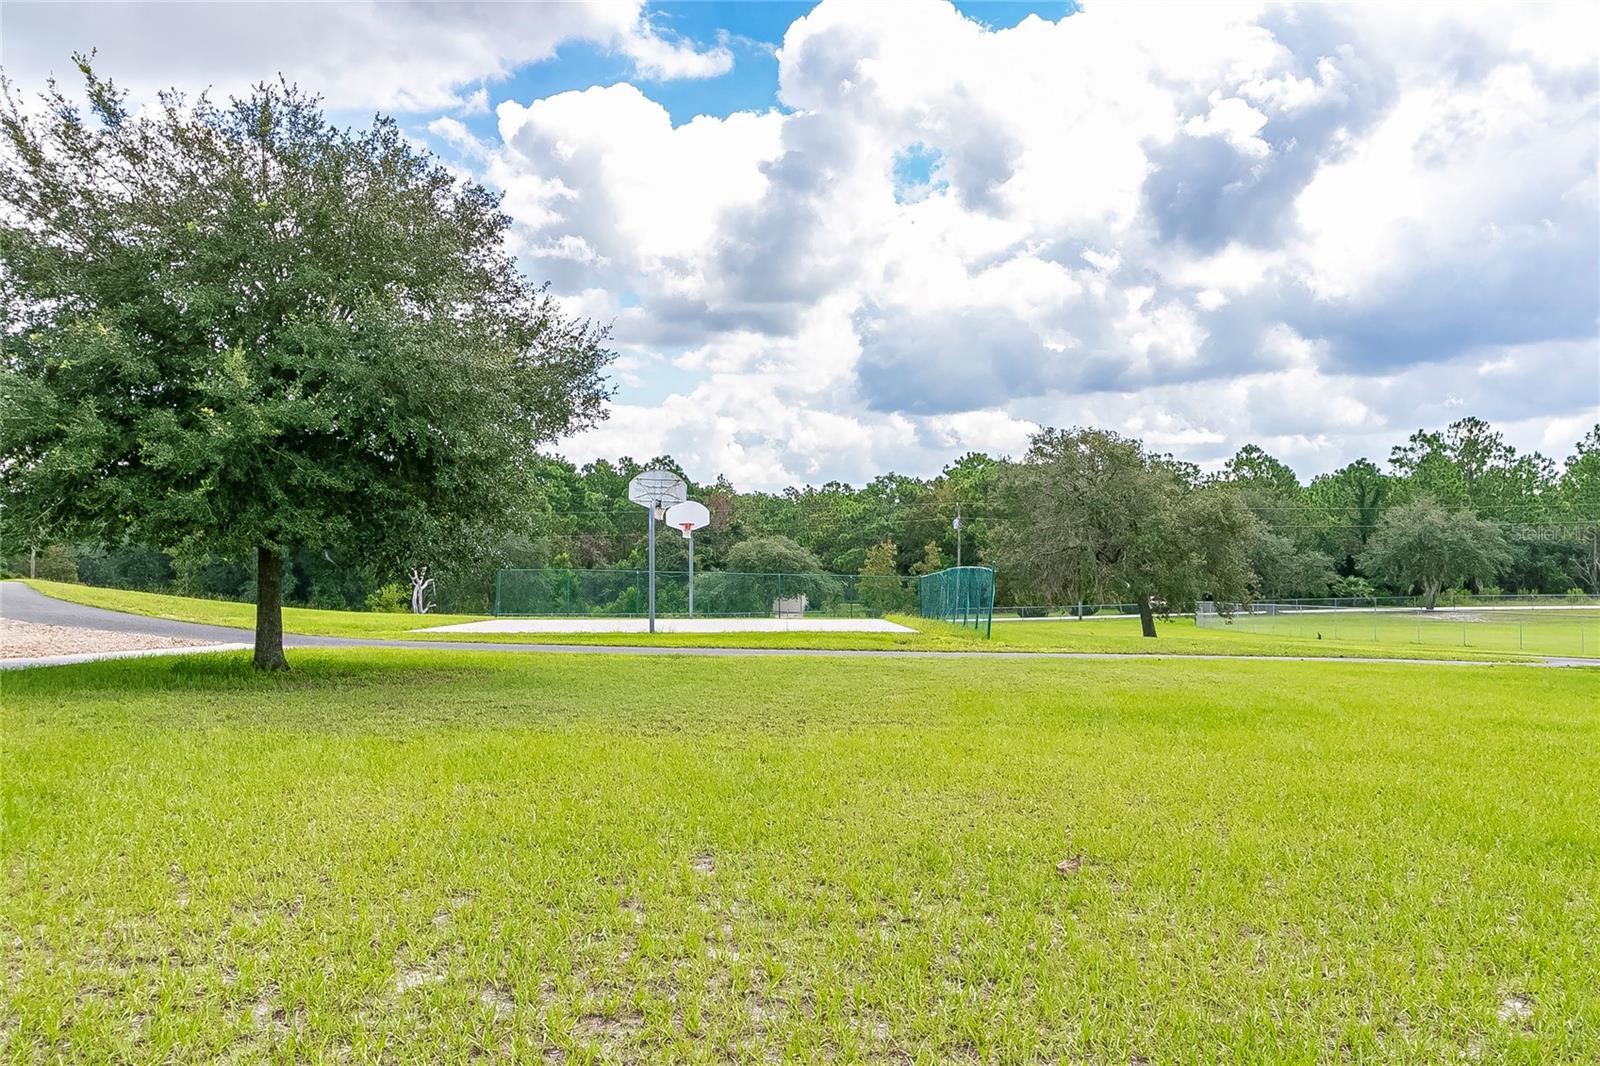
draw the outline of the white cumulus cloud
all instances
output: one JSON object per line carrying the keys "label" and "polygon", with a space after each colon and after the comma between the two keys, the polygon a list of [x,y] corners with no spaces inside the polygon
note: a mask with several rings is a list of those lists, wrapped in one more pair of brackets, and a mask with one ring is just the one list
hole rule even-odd
{"label": "white cumulus cloud", "polygon": [[[934,470],[968,448],[1017,453],[1037,425],[1102,424],[1211,465],[1251,440],[1311,473],[1386,449],[1414,429],[1471,413],[1506,423],[1516,444],[1561,451],[1600,407],[1600,143],[1600,9],[1593,5],[1091,4],[1072,16],[991,29],[943,2],[822,2],[790,26],[777,50],[777,85],[769,107],[680,120],[653,97],[658,79],[723,74],[732,53],[672,36],[638,3],[462,7],[375,5],[7,6],[6,62],[15,77],[60,63],[86,22],[107,45],[107,70],[165,85],[179,61],[187,85],[282,68],[338,102],[422,112],[430,134],[504,195],[524,263],[584,313],[614,322],[624,388],[609,423],[561,445],[571,457],[672,452],[701,478],[723,473],[750,486]],[[570,40],[589,41],[633,60],[633,81],[500,103],[492,133],[468,122],[489,103],[483,89]]]}
{"label": "white cumulus cloud", "polygon": [[[824,3],[791,26],[779,51],[781,110],[673,127],[644,100],[568,94],[559,124],[532,140],[507,134],[516,174],[584,191],[528,217],[536,233],[592,233],[636,303],[618,323],[623,341],[670,352],[701,381],[684,397],[722,428],[699,436],[674,423],[673,408],[640,407],[579,447],[619,444],[618,433],[671,445],[684,460],[769,485],[820,474],[859,477],[901,463],[934,470],[968,439],[1015,450],[1020,426],[1096,421],[1212,463],[1251,438],[1272,443],[1311,472],[1386,446],[1415,428],[1472,412],[1518,424],[1532,396],[1558,420],[1600,405],[1595,198],[1597,79],[1549,37],[1600,26],[1565,9],[1389,9],[1248,5],[1093,6],[1075,16],[992,31],[944,4]],[[1459,372],[1491,349],[1517,362],[1492,388],[1461,388]],[[1563,359],[1570,388],[1552,395],[1530,367]],[[687,186],[679,211],[664,210],[661,189]],[[950,435],[960,425],[1009,427],[1006,433]],[[691,136],[704,167],[682,159]],[[926,176],[898,170],[919,159]]]}
{"label": "white cumulus cloud", "polygon": [[7,74],[22,84],[40,84],[48,74],[72,75],[70,54],[98,49],[98,64],[138,96],[149,96],[181,79],[183,89],[236,93],[281,74],[323,94],[331,106],[413,112],[449,109],[482,112],[489,105],[482,83],[503,79],[523,65],[551,58],[564,41],[585,41],[630,57],[642,78],[702,78],[726,73],[733,60],[724,46],[698,51],[690,42],[664,37],[651,22],[642,0],[590,0],[584,3],[437,3],[349,0],[327,3],[216,2],[187,0],[153,3],[7,0],[0,49]]}

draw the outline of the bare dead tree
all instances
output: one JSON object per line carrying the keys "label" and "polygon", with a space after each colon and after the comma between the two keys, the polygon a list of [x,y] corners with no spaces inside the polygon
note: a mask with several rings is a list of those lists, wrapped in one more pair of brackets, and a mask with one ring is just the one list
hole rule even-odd
{"label": "bare dead tree", "polygon": [[429,597],[435,585],[434,579],[428,576],[428,568],[423,566],[410,570],[410,577],[412,586],[411,605],[412,613],[425,614],[435,609],[436,605]]}

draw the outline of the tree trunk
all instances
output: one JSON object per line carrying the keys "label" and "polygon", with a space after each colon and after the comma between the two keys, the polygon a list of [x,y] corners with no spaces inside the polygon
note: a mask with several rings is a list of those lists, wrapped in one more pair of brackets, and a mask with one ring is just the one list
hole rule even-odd
{"label": "tree trunk", "polygon": [[1143,636],[1149,638],[1155,638],[1157,634],[1154,621],[1150,595],[1146,594],[1138,596],[1139,614]]}
{"label": "tree trunk", "polygon": [[254,665],[257,669],[275,671],[288,670],[283,645],[282,610],[282,557],[275,551],[264,546],[258,547]]}
{"label": "tree trunk", "polygon": [[1425,602],[1425,609],[1432,612],[1435,608],[1437,599],[1441,585],[1430,582],[1425,582],[1423,586]]}

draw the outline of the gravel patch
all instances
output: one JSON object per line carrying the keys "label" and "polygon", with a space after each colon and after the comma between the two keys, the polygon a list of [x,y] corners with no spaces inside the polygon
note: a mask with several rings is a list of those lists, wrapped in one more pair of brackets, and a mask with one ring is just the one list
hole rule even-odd
{"label": "gravel patch", "polygon": [[0,619],[0,659],[12,659],[108,652],[154,650],[212,646],[213,641],[174,638],[134,633],[73,627]]}

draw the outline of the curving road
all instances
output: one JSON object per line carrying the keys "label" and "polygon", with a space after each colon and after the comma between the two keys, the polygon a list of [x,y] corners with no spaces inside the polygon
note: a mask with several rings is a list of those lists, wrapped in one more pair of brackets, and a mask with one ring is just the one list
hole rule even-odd
{"label": "curving road", "polygon": [[[285,634],[285,647],[365,647],[431,650],[580,654],[669,655],[720,657],[796,656],[890,658],[1072,660],[1198,660],[1251,662],[1274,661],[1385,664],[1538,667],[1600,666],[1600,660],[1550,658],[1518,662],[1318,656],[1262,656],[1207,654],[980,651],[936,651],[865,649],[850,650],[700,647],[408,640],[388,640]],[[50,598],[19,581],[0,581],[0,618],[25,622],[210,641],[222,644],[249,644],[254,640],[252,630],[171,620],[108,610]],[[26,659],[0,660],[0,668],[48,665],[48,661]]]}

